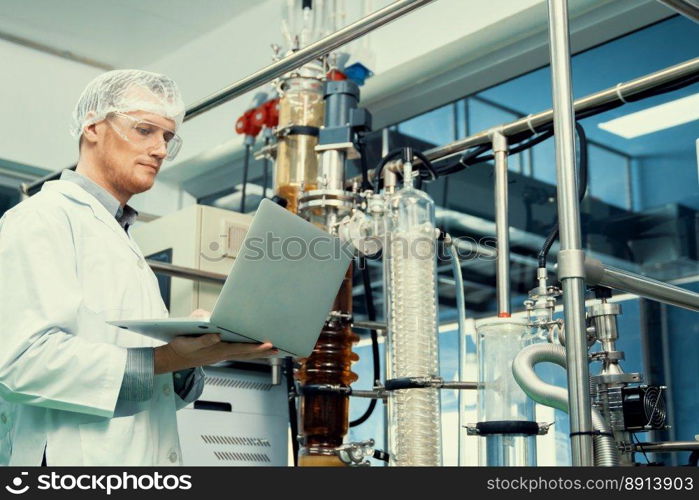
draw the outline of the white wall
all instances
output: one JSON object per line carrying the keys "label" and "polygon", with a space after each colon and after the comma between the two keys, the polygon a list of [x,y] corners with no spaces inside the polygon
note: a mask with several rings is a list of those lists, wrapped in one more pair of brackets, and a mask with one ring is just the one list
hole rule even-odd
{"label": "white wall", "polygon": [[77,158],[77,142],[68,133],[71,113],[82,90],[89,81],[102,72],[102,70],[0,40],[0,58],[2,62],[3,76],[0,81],[0,158],[7,160],[52,170],[70,166]]}
{"label": "white wall", "polygon": [[[7,71],[0,80],[0,160],[4,160],[3,165],[13,162],[19,163],[18,170],[25,165],[46,169],[46,173],[71,166],[78,160],[78,143],[68,132],[73,108],[86,84],[102,72],[102,70],[0,40],[0,60]],[[163,215],[195,202],[193,197],[181,190],[179,183],[160,179],[151,191],[135,197],[130,203],[140,211],[155,215]],[[4,185],[14,185],[18,182],[1,180]],[[3,166],[5,171],[13,167]]]}

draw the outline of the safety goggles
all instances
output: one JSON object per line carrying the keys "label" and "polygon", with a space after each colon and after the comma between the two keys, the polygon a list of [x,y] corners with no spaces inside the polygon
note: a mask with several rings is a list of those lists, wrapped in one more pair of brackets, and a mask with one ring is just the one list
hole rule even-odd
{"label": "safety goggles", "polygon": [[[167,154],[166,155],[166,160],[173,160],[178,153],[182,145],[182,139],[173,131],[152,122],[134,117],[124,113],[114,112],[108,115],[107,120],[118,135],[128,142],[145,149],[151,150],[160,146],[161,142],[165,144]],[[124,125],[122,128],[113,123],[118,120],[110,120],[114,117],[118,117],[120,123]]]}

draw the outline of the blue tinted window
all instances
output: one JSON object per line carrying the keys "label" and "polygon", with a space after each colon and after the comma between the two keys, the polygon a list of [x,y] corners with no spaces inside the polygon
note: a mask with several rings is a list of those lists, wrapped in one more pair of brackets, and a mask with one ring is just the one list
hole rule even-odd
{"label": "blue tinted window", "polygon": [[456,136],[455,125],[455,112],[453,103],[449,105],[439,108],[401,123],[398,127],[399,132],[431,143],[436,145],[440,145],[454,140]]}
{"label": "blue tinted window", "polygon": [[588,150],[589,157],[588,194],[593,197],[619,207],[626,208],[631,208],[629,169],[629,162],[628,157],[590,143]]}

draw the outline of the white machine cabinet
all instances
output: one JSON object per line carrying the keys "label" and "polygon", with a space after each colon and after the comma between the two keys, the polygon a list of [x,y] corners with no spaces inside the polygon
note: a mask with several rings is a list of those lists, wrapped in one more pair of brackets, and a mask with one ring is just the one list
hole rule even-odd
{"label": "white machine cabinet", "polygon": [[[266,361],[259,363],[238,363],[233,367],[206,367],[205,388],[199,400],[178,412],[178,425],[184,465],[204,465],[285,466],[288,462],[288,412],[286,386],[283,376],[280,384],[272,385],[271,366]],[[146,258],[190,268],[223,274],[228,274],[251,222],[251,216],[214,207],[193,205],[174,213],[134,227],[131,232]],[[172,317],[187,316],[196,308],[211,310],[221,289],[220,285],[158,275],[161,292]]]}

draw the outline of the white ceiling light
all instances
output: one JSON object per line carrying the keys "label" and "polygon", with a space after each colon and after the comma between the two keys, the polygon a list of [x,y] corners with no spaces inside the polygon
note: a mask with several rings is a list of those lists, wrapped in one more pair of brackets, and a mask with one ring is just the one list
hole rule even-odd
{"label": "white ceiling light", "polygon": [[627,139],[634,138],[661,130],[690,122],[699,119],[699,93],[633,113],[599,124],[599,128]]}

